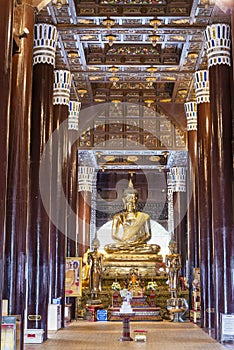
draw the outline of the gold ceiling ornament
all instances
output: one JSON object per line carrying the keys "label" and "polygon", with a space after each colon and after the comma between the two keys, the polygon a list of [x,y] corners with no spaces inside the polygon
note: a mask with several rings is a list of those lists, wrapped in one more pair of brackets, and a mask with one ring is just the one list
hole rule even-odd
{"label": "gold ceiling ornament", "polygon": [[149,160],[153,162],[157,162],[161,160],[161,157],[158,155],[153,155],[149,157]]}
{"label": "gold ceiling ornament", "polygon": [[158,68],[156,67],[150,66],[152,67],[147,67],[146,71],[147,69],[147,73],[148,71],[151,75],[155,75],[153,74],[158,71]]}
{"label": "gold ceiling ornament", "polygon": [[56,9],[61,9],[63,6],[67,4],[67,1],[65,0],[52,0],[52,4],[56,6],[58,8]]}
{"label": "gold ceiling ornament", "polygon": [[108,68],[108,72],[109,71],[113,74],[117,73],[119,70],[119,68],[115,66],[112,66]]}
{"label": "gold ceiling ornament", "polygon": [[80,57],[79,56],[78,52],[73,50],[71,52],[70,50],[67,54],[68,58],[73,59]]}
{"label": "gold ceiling ornament", "polygon": [[149,22],[150,25],[153,26],[154,30],[156,31],[158,27],[161,23],[161,21],[157,19],[151,19]]}
{"label": "gold ceiling ornament", "polygon": [[110,80],[113,84],[113,86],[116,86],[116,84],[120,79],[119,78],[115,76],[111,76],[109,79],[109,82]]}
{"label": "gold ceiling ornament", "polygon": [[95,81],[100,80],[100,77],[98,76],[89,76],[89,80],[91,81]]}
{"label": "gold ceiling ornament", "polygon": [[160,99],[160,102],[171,102],[171,98],[162,98],[164,99]]}
{"label": "gold ceiling ornament", "polygon": [[157,80],[157,78],[156,77],[150,76],[151,77],[146,77],[146,81],[150,83],[148,84],[151,86],[153,86],[153,82],[154,84]]}
{"label": "gold ceiling ornament", "polygon": [[187,90],[185,89],[179,89],[178,92],[179,95],[185,96],[187,94]]}
{"label": "gold ceiling ornament", "polygon": [[119,99],[112,99],[111,101],[112,103],[117,104],[121,102],[121,100]]}
{"label": "gold ceiling ornament", "polygon": [[117,99],[113,99],[112,101],[111,99],[111,103],[113,103],[116,108],[120,102],[121,104],[121,100]]}
{"label": "gold ceiling ornament", "polygon": [[189,54],[188,52],[187,58],[193,60],[197,58],[198,58],[198,53],[194,52],[190,52]]}
{"label": "gold ceiling ornament", "polygon": [[98,71],[101,69],[98,67],[94,66],[91,66],[87,67],[87,70],[90,71]]}
{"label": "gold ceiling ornament", "polygon": [[163,79],[167,81],[175,81],[176,79],[176,77],[172,76],[164,76],[164,78]]}
{"label": "gold ceiling ornament", "polygon": [[77,88],[77,92],[82,99],[87,92],[87,89],[83,88],[79,88],[78,90]]}
{"label": "gold ceiling ornament", "polygon": [[162,152],[162,153],[165,159],[166,158],[169,156],[169,151],[166,151]]}
{"label": "gold ceiling ornament", "polygon": [[154,100],[152,99],[147,99],[143,101],[146,103],[147,107],[151,107],[151,106],[154,102]]}
{"label": "gold ceiling ornament", "polygon": [[100,151],[96,151],[96,153],[95,153],[98,159],[100,159],[102,155],[102,152]]}
{"label": "gold ceiling ornament", "polygon": [[160,39],[160,36],[155,34],[151,34],[153,35],[149,35],[148,37],[151,42],[152,46],[155,47],[156,47],[157,44]]}
{"label": "gold ceiling ornament", "polygon": [[139,158],[135,155],[131,155],[127,157],[127,160],[130,162],[136,162],[138,159]]}
{"label": "gold ceiling ornament", "polygon": [[116,35],[112,34],[107,34],[109,35],[106,35],[105,39],[107,40],[110,47],[113,45],[113,44],[117,39]]}
{"label": "gold ceiling ornament", "polygon": [[103,158],[108,162],[113,162],[115,160],[115,156],[111,155],[108,155]]}
{"label": "gold ceiling ornament", "polygon": [[95,97],[94,102],[98,103],[102,103],[107,101],[103,98],[96,98]]}
{"label": "gold ceiling ornament", "polygon": [[96,35],[86,34],[88,35],[83,35],[81,36],[81,40],[87,41],[90,40],[95,40],[96,39]]}
{"label": "gold ceiling ornament", "polygon": [[115,24],[115,20],[108,18],[104,20],[100,23],[103,25],[108,29],[106,30],[110,30]]}

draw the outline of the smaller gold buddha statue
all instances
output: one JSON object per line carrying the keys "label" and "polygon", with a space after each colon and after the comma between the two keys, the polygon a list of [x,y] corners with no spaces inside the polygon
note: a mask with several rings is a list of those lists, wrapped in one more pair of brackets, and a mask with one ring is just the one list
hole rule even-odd
{"label": "smaller gold buddha statue", "polygon": [[97,240],[96,236],[92,242],[93,251],[90,251],[87,256],[87,262],[90,266],[90,271],[89,269],[90,275],[90,280],[89,278],[90,284],[90,290],[92,295],[96,297],[99,291],[100,293],[102,288],[101,285],[102,278],[103,264],[103,255],[98,249],[100,244],[98,238]]}
{"label": "smaller gold buddha statue", "polygon": [[165,261],[168,269],[169,282],[169,286],[172,298],[177,298],[177,294],[179,286],[179,273],[181,266],[181,258],[180,254],[177,253],[177,246],[176,241],[172,240],[169,242],[169,246],[170,254],[167,254],[166,257]]}

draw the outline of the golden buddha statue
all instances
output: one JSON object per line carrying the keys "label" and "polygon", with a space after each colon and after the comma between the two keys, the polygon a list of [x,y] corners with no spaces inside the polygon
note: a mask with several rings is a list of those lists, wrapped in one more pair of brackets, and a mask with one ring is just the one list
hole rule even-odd
{"label": "golden buddha statue", "polygon": [[87,262],[90,266],[90,280],[89,278],[90,284],[90,290],[92,295],[96,297],[97,295],[101,290],[102,271],[103,269],[103,255],[98,249],[100,244],[98,238],[97,240],[96,236],[92,242],[93,251],[90,251],[87,256]]}
{"label": "golden buddha statue", "polygon": [[90,283],[90,265],[88,263],[88,254],[90,253],[90,249],[88,247],[88,250],[84,253],[83,257],[83,261],[84,265],[82,268],[82,287],[88,287]]}
{"label": "golden buddha statue", "polygon": [[117,242],[108,244],[103,248],[108,254],[117,253],[131,253],[142,254],[146,253],[151,254],[157,254],[160,250],[160,246],[156,244],[147,244],[151,237],[150,216],[146,213],[140,212],[135,208],[137,207],[138,193],[136,189],[134,189],[133,184],[131,179],[130,179],[128,188],[124,192],[123,198],[124,206],[124,210],[114,215],[113,219],[112,228],[112,238]]}
{"label": "golden buddha statue", "polygon": [[169,248],[170,252],[171,253],[166,255],[166,263],[168,270],[169,282],[169,286],[172,298],[177,298],[177,294],[179,286],[179,273],[181,266],[181,258],[180,254],[177,253],[177,245],[175,241],[171,240],[169,243]]}

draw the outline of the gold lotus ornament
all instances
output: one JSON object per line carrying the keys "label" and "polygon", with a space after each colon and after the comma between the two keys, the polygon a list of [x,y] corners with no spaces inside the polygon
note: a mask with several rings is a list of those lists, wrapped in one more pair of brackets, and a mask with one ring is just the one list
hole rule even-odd
{"label": "gold lotus ornament", "polygon": [[83,88],[78,89],[77,91],[81,98],[83,98],[86,93],[87,93],[87,89]]}
{"label": "gold lotus ornament", "polygon": [[109,79],[113,84],[113,86],[116,86],[116,84],[119,80],[119,78],[115,76],[111,76]]}
{"label": "gold lotus ornament", "polygon": [[154,102],[154,100],[152,99],[147,99],[143,101],[147,104],[147,107],[149,107],[149,109]]}
{"label": "gold lotus ornament", "polygon": [[155,31],[156,31],[158,27],[161,23],[161,21],[157,19],[153,19],[149,21],[150,25],[153,26]]}
{"label": "gold lotus ornament", "polygon": [[152,46],[155,47],[156,47],[156,46],[158,42],[159,40],[160,42],[160,36],[155,34],[151,34],[153,35],[149,35],[148,37],[151,42]]}
{"label": "gold lotus ornament", "polygon": [[111,34],[107,34],[109,35],[106,35],[105,39],[107,40],[110,47],[114,45],[113,44],[117,39],[116,35]]}
{"label": "gold lotus ornament", "polygon": [[107,29],[108,30],[110,30],[115,24],[115,20],[108,18],[107,19],[102,21],[101,24],[105,26]]}

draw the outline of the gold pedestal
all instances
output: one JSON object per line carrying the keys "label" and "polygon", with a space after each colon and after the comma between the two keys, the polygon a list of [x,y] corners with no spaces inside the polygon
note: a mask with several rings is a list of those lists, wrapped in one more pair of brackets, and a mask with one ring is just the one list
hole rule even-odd
{"label": "gold pedestal", "polygon": [[163,271],[165,274],[165,263],[163,263],[163,256],[156,254],[150,254],[144,253],[146,254],[124,253],[115,253],[111,254],[106,254],[104,258],[104,267],[103,278],[122,278],[128,275],[130,269],[137,269],[139,275],[143,278],[155,278],[156,275],[161,275]]}

